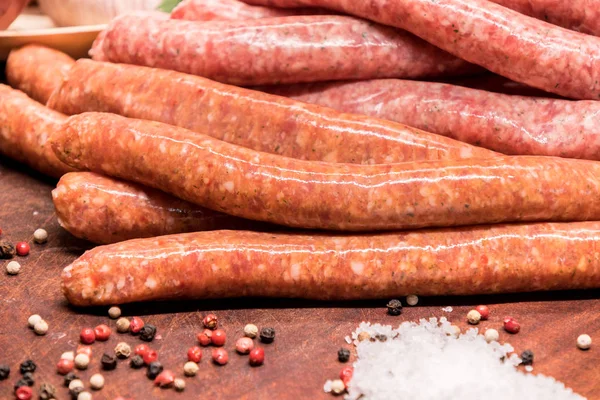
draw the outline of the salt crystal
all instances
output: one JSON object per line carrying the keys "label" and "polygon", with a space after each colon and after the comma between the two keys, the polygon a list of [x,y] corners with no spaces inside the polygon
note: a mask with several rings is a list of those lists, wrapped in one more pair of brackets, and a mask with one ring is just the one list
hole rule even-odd
{"label": "salt crystal", "polygon": [[529,365],[528,364],[525,368],[526,371],[529,372],[533,371],[533,366]]}
{"label": "salt crystal", "polygon": [[352,340],[350,336],[346,336],[345,339],[345,340],[347,344],[351,344],[352,342]]}
{"label": "salt crystal", "polygon": [[323,389],[325,393],[330,393],[332,389],[331,388],[332,384],[332,380],[327,380],[324,385]]}
{"label": "salt crystal", "polygon": [[442,308],[442,311],[447,312],[449,313],[453,311],[453,307],[449,306]]}
{"label": "salt crystal", "polygon": [[35,216],[39,215],[39,212],[38,211],[34,211],[33,214],[33,216]]}

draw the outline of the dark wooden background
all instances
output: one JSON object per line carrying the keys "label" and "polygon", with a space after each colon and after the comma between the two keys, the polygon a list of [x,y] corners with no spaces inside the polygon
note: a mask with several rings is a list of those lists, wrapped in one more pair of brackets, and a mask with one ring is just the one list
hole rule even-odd
{"label": "dark wooden background", "polygon": [[[140,315],[147,322],[156,325],[162,338],[152,343],[165,367],[181,376],[187,348],[195,344],[195,334],[201,330],[201,317],[215,311],[228,335],[229,364],[220,368],[210,362],[210,349],[205,349],[197,377],[186,378],[187,389],[182,394],[154,387],[141,371],[132,370],[122,361],[115,371],[103,372],[106,379],[105,389],[95,394],[94,399],[112,399],[118,395],[130,396],[136,399],[161,398],[264,399],[308,399],[331,398],[322,391],[324,380],[337,377],[342,366],[336,359],[336,350],[345,344],[344,340],[363,320],[396,325],[405,320],[445,316],[465,329],[465,316],[471,306],[481,303],[490,305],[493,316],[479,327],[494,327],[500,331],[501,340],[508,340],[519,352],[528,348],[535,352],[534,373],[550,374],[589,399],[600,399],[600,291],[452,298],[423,298],[417,307],[406,308],[400,318],[386,315],[385,300],[368,302],[324,303],[293,300],[251,299],[173,303],[138,304],[123,307],[124,316]],[[76,349],[80,328],[106,323],[115,329],[115,322],[107,317],[106,309],[71,309],[62,295],[59,286],[61,270],[91,245],[75,239],[57,225],[50,194],[55,182],[0,156],[0,227],[4,232],[2,236],[15,242],[25,240],[32,244],[30,256],[16,258],[22,265],[22,273],[16,277],[5,274],[6,260],[0,260],[0,364],[7,363],[12,367],[11,378],[0,383],[0,399],[11,399],[13,385],[19,377],[18,364],[29,357],[38,364],[35,387],[47,382],[58,386],[58,399],[67,399],[67,389],[62,386],[62,377],[56,373],[55,366],[62,352]],[[261,368],[249,368],[246,357],[235,354],[233,345],[246,323],[275,327],[277,334],[275,342],[265,346],[266,362]],[[133,346],[141,342],[139,338],[115,332],[108,342],[94,344],[90,368],[80,374],[87,386],[90,375],[99,371],[100,357],[104,351],[111,351],[117,342],[126,341]],[[36,336],[27,326],[27,317],[35,313],[42,315],[51,328],[46,336]],[[501,330],[501,319],[509,314],[521,322],[523,331],[515,336]],[[589,333],[597,341],[591,351],[581,352],[574,344],[580,333]],[[41,226],[49,232],[49,242],[44,245],[33,244],[33,231]],[[451,305],[454,312],[445,313],[440,308]]]}

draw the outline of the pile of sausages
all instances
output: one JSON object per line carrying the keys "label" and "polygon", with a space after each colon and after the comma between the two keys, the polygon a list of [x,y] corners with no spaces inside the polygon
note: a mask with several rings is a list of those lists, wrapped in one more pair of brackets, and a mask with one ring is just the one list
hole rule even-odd
{"label": "pile of sausages", "polygon": [[[589,0],[568,2],[559,8],[547,0],[371,0],[184,0],[169,15],[164,13],[133,13],[115,18],[94,42],[90,59],[75,60],[54,50],[32,44],[12,52],[6,64],[9,86],[0,85],[0,152],[60,179],[52,195],[60,225],[74,235],[99,244],[65,268],[61,280],[67,300],[77,306],[117,304],[150,300],[250,296],[294,297],[331,300],[423,295],[478,294],[600,287],[600,100],[600,12],[589,12]],[[499,80],[486,71],[498,73],[524,95],[482,89],[464,82]]]}

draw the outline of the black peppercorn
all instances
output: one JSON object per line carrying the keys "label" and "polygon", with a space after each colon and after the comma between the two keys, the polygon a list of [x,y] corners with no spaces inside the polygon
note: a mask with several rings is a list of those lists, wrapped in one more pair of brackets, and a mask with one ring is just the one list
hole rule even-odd
{"label": "black peppercorn", "polygon": [[33,376],[34,375],[30,372],[26,372],[23,376],[22,380],[24,380],[27,384],[27,386],[33,386],[35,383]]}
{"label": "black peppercorn", "polygon": [[268,344],[273,342],[275,337],[275,329],[273,328],[268,327],[266,328],[262,328],[260,332],[260,338],[261,342]]}
{"label": "black peppercorn", "polygon": [[8,365],[4,364],[0,365],[0,381],[8,378],[10,374],[10,368]]}
{"label": "black peppercorn", "polygon": [[6,240],[0,240],[0,259],[4,258],[5,259],[9,259],[15,256],[16,252],[15,246],[11,243]]}
{"label": "black peppercorn", "polygon": [[20,364],[20,372],[23,374],[27,372],[35,372],[37,366],[36,365],[32,360],[27,360]]}
{"label": "black peppercorn", "polygon": [[64,386],[67,387],[68,387],[71,382],[72,381],[79,378],[75,373],[71,372],[69,372],[64,378]]}
{"label": "black peppercorn", "polygon": [[55,399],[56,397],[56,389],[53,385],[45,383],[44,383],[40,386],[39,393],[39,399],[42,400],[48,400]]}
{"label": "black peppercorn", "polygon": [[157,361],[154,361],[149,364],[147,369],[146,376],[150,379],[154,379],[163,371],[163,367],[161,363]]}
{"label": "black peppercorn", "polygon": [[131,358],[130,363],[129,363],[131,368],[138,369],[142,368],[144,366],[144,362],[142,357],[140,355],[136,355]]}
{"label": "black peppercorn", "polygon": [[375,339],[380,340],[378,341],[383,342],[387,341],[387,336],[383,334],[376,334],[375,337]]}
{"label": "black peppercorn", "polygon": [[69,394],[70,394],[72,400],[77,400],[78,397],[80,393],[84,391],[84,388],[80,386],[78,386],[74,388],[69,390]]}
{"label": "black peppercorn", "polygon": [[532,351],[530,350],[526,350],[522,352],[521,357],[522,361],[521,364],[525,365],[529,365],[533,364],[534,355]]}
{"label": "black peppercorn", "polygon": [[338,358],[339,362],[343,362],[344,363],[348,361],[350,357],[350,352],[348,349],[344,348],[340,348],[338,351]]}
{"label": "black peppercorn", "polygon": [[24,386],[31,386],[27,384],[28,382],[24,379],[19,379],[14,385],[14,390],[16,391],[19,387]]}
{"label": "black peppercorn", "polygon": [[153,325],[149,324],[145,324],[140,331],[140,338],[141,340],[149,342],[153,340],[155,336],[157,328]]}
{"label": "black peppercorn", "polygon": [[387,304],[388,314],[392,315],[393,316],[397,316],[401,314],[402,310],[402,305],[400,301],[396,299],[391,299]]}
{"label": "black peppercorn", "polygon": [[101,358],[101,362],[103,370],[111,370],[115,369],[117,365],[117,361],[116,357],[110,354],[106,353],[104,353]]}

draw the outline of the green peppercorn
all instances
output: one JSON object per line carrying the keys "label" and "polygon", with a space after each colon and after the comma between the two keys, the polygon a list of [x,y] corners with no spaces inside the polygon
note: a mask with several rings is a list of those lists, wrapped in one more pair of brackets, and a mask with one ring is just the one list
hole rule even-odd
{"label": "green peppercorn", "polygon": [[0,259],[9,259],[14,257],[16,253],[16,250],[14,245],[8,241],[6,240],[0,240]]}
{"label": "green peppercorn", "polygon": [[40,386],[39,391],[39,399],[42,400],[51,400],[56,398],[56,389],[53,385],[46,383],[44,383]]}
{"label": "green peppercorn", "polygon": [[129,364],[131,368],[138,369],[142,368],[144,365],[144,361],[141,355],[136,355],[132,357]]}

